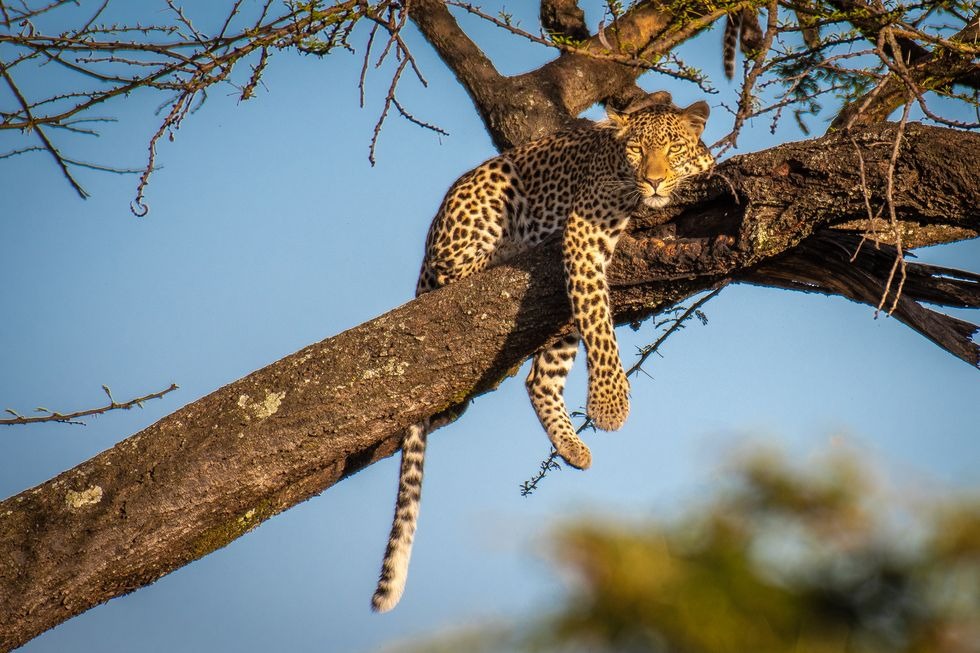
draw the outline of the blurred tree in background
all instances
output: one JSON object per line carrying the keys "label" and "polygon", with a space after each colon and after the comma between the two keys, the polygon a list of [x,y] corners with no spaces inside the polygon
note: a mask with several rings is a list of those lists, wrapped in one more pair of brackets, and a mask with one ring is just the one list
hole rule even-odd
{"label": "blurred tree in background", "polygon": [[571,524],[557,533],[552,553],[572,579],[567,599],[558,611],[516,628],[488,628],[414,646],[411,651],[597,651],[679,653],[974,653],[980,650],[980,501],[892,487],[855,456],[837,453],[813,469],[792,465],[776,454],[756,452],[738,459],[718,494],[674,520],[632,524],[603,520]]}

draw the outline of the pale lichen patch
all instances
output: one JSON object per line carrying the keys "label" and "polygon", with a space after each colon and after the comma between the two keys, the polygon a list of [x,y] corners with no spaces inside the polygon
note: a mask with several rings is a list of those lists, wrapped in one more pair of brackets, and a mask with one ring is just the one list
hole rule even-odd
{"label": "pale lichen patch", "polygon": [[375,369],[368,369],[363,372],[361,376],[362,380],[370,380],[382,376],[390,377],[397,376],[402,376],[410,364],[406,361],[399,361],[395,359],[388,359],[381,368]]}
{"label": "pale lichen patch", "polygon": [[245,411],[247,417],[254,417],[258,419],[265,419],[276,413],[279,409],[282,401],[286,395],[286,391],[276,392],[271,392],[267,391],[264,399],[260,401],[252,401],[250,395],[246,394],[241,394],[236,404]]}
{"label": "pale lichen patch", "polygon": [[103,489],[99,486],[95,485],[79,492],[70,490],[66,494],[65,500],[67,505],[71,508],[76,510],[89,505],[94,505],[100,502],[103,496]]}

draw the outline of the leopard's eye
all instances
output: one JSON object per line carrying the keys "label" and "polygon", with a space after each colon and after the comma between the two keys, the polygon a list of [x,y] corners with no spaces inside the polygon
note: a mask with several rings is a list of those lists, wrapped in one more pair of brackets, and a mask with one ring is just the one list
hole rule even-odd
{"label": "leopard's eye", "polygon": [[676,155],[681,153],[684,148],[683,144],[675,143],[669,146],[668,151],[668,155]]}
{"label": "leopard's eye", "polygon": [[626,149],[627,153],[634,156],[638,157],[642,155],[642,148],[638,145],[629,145]]}

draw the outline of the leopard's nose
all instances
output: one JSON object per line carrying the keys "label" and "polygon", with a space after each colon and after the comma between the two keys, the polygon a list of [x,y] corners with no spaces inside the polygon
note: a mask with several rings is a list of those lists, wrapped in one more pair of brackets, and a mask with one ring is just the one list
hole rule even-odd
{"label": "leopard's nose", "polygon": [[664,181],[665,177],[663,176],[651,177],[649,176],[644,179],[655,191],[658,189],[660,184]]}

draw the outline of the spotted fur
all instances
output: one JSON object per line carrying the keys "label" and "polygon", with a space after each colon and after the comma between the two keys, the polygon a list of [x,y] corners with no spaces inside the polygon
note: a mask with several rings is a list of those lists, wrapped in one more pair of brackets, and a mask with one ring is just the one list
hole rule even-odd
{"label": "spotted fur", "polygon": [[428,424],[422,423],[410,426],[403,441],[398,493],[392,527],[377,587],[371,605],[375,611],[386,612],[397,604],[404,590],[410,556],[417,524]]}
{"label": "spotted fur", "polygon": [[[536,353],[526,384],[532,406],[559,455],[570,465],[584,469],[591,465],[591,453],[572,428],[562,393],[581,338],[585,345],[589,380],[587,409],[596,426],[607,431],[620,428],[629,414],[629,385],[621,364],[611,314],[605,270],[632,213],[642,204],[656,208],[665,206],[682,178],[707,170],[714,162],[700,138],[709,110],[705,101],[681,109],[673,105],[669,94],[660,91],[623,111],[608,110],[610,120],[537,140],[495,157],[460,177],[449,190],[431,226],[416,291],[417,295],[442,287],[535,246],[554,234],[561,234],[566,284],[576,331]],[[392,529],[373,606],[381,612],[395,606],[403,590],[418,510],[425,439],[429,423],[412,426],[404,440],[399,491]]]}

